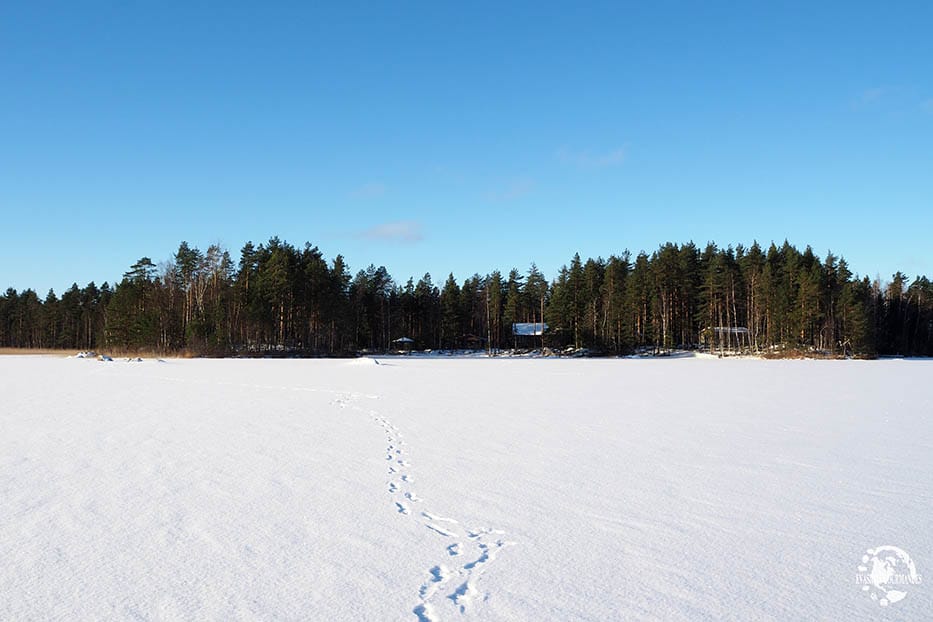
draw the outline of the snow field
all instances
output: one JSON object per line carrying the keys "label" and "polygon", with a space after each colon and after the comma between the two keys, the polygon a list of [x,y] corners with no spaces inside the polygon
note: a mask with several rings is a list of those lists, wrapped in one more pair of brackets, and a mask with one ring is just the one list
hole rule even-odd
{"label": "snow field", "polygon": [[0,357],[0,619],[447,620],[828,620],[927,619],[933,608],[933,588],[914,585],[905,600],[883,611],[853,581],[865,547],[891,543],[909,551],[921,573],[933,571],[933,401],[929,387],[933,361],[569,360],[387,358],[378,360],[187,360],[134,363],[40,357]]}

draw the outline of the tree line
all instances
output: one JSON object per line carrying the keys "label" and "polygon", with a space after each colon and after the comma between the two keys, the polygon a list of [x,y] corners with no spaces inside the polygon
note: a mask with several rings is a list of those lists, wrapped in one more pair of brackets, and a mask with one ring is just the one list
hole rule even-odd
{"label": "tree line", "polygon": [[[353,275],[341,254],[328,262],[316,246],[296,247],[274,236],[266,244],[244,244],[237,260],[216,244],[203,251],[182,242],[170,259],[157,265],[145,256],[132,265],[118,284],[72,286],[59,297],[51,290],[41,299],[35,291],[7,289],[0,297],[0,346],[20,348],[113,349],[222,355],[282,352],[310,355],[340,355],[393,349],[399,336],[412,339],[416,348],[447,349],[470,347],[498,350],[518,347],[585,348],[594,353],[612,354],[703,347],[724,352],[818,352],[830,355],[933,355],[933,284],[924,276],[911,280],[899,271],[886,283],[854,275],[840,256],[818,257],[808,245],[802,252],[791,244],[743,247],[665,243],[654,251],[583,260],[576,254],[550,282],[533,263],[526,272],[475,274],[460,282],[451,274],[437,285],[427,273],[417,281],[396,282],[384,267],[371,265]],[[513,323],[548,323],[544,335],[531,338],[513,335]]]}

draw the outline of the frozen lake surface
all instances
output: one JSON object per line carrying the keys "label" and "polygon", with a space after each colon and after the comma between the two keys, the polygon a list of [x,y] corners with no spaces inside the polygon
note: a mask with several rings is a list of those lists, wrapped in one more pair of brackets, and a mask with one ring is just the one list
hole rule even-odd
{"label": "frozen lake surface", "polygon": [[933,582],[907,585],[903,599],[883,607],[855,582],[866,549],[891,544],[909,553],[921,576],[933,570],[933,361],[609,360],[360,359],[356,360],[180,360],[131,362],[0,356],[0,619],[5,620],[788,620],[928,620],[933,614]]}

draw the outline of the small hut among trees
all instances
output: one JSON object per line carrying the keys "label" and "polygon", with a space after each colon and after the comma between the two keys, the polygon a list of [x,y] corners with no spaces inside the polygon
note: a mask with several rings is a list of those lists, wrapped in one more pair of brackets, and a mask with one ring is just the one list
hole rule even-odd
{"label": "small hut among trees", "polygon": [[403,336],[392,341],[398,351],[407,354],[411,352],[412,347],[414,343],[414,340],[408,337]]}
{"label": "small hut among trees", "polygon": [[752,345],[749,339],[749,331],[747,327],[708,327],[701,332],[701,339],[704,345],[711,352],[717,351],[721,353],[727,352],[731,353],[742,352],[747,352],[751,350]]}
{"label": "small hut among trees", "polygon": [[533,348],[537,346],[543,347],[543,335],[548,329],[548,324],[541,322],[534,322],[526,323],[512,323],[513,342],[516,348]]}

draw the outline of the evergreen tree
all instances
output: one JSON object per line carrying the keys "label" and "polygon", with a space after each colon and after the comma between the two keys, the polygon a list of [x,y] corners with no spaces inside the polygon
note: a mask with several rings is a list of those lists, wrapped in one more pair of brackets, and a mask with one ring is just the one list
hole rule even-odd
{"label": "evergreen tree", "polygon": [[441,322],[440,333],[440,347],[449,349],[458,347],[460,333],[461,317],[460,298],[461,294],[460,289],[452,273],[448,276],[440,295]]}
{"label": "evergreen tree", "polygon": [[529,306],[525,298],[523,283],[524,278],[516,268],[512,268],[509,273],[508,279],[505,285],[505,297],[502,320],[509,344],[512,348],[516,347],[513,329],[513,325],[522,321],[523,315],[523,311]]}

